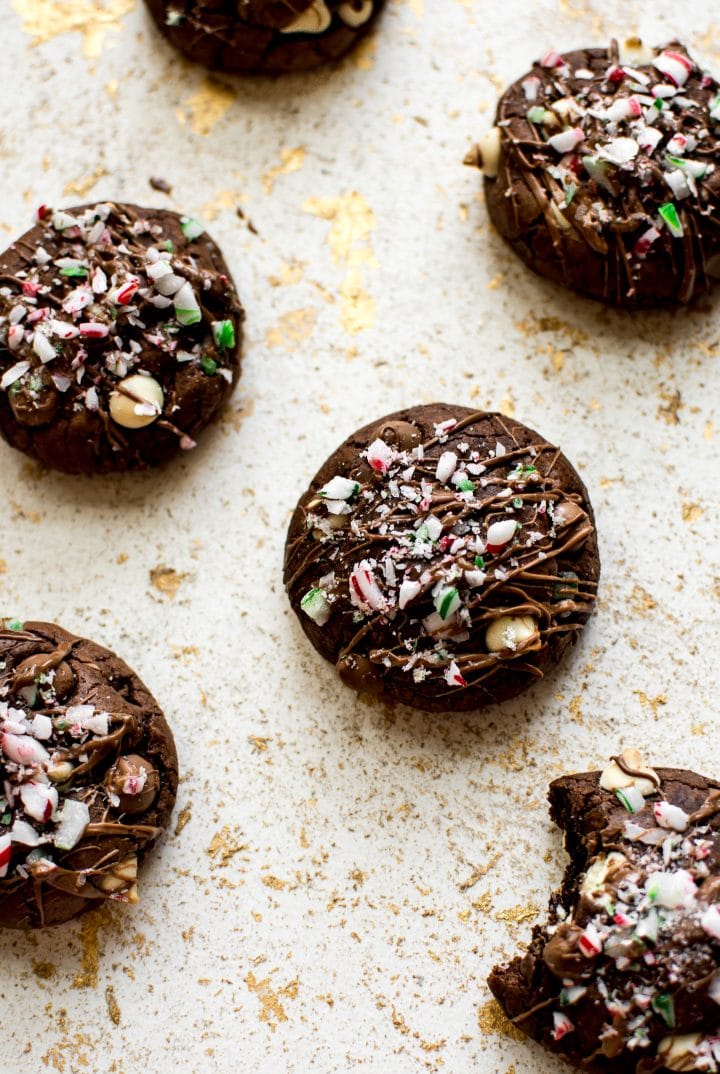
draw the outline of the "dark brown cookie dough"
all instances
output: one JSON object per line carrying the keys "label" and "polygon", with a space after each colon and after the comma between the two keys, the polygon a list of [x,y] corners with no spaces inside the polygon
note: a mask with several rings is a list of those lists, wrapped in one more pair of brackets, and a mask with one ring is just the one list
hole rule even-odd
{"label": "dark brown cookie dough", "polygon": [[677,41],[661,49],[647,49],[636,39],[624,45],[559,53],[551,51],[501,97],[495,125],[467,160],[484,168],[487,206],[492,222],[521,259],[534,271],[570,289],[620,308],[648,307],[687,302],[711,288],[720,274],[720,94],[717,82],[701,70]]}
{"label": "dark brown cookie dough", "polygon": [[109,899],[132,903],[137,902],[137,866],[151,850],[169,821],[175,800],[178,778],[177,756],[171,731],[154,698],[130,668],[111,651],[51,624],[0,620],[0,766],[3,792],[0,807],[0,927],[31,928],[62,923]]}
{"label": "dark brown cookie dough", "polygon": [[564,831],[569,861],[561,891],[550,900],[550,925],[535,928],[528,953],[492,971],[489,985],[513,1023],[550,1051],[589,1074],[652,1074],[658,1070],[718,1072],[720,1061],[720,782],[681,769],[648,769],[635,750],[626,751],[604,771],[564,777],[550,785],[551,816]]}
{"label": "dark brown cookie dough", "polygon": [[0,256],[0,430],[9,443],[47,466],[72,473],[121,471],[159,464],[195,446],[195,437],[212,421],[232,391],[239,375],[243,314],[228,268],[217,246],[196,221],[172,212],[110,202],[64,210],[38,209],[36,225]]}
{"label": "dark brown cookie dough", "polygon": [[161,30],[175,46],[192,59],[210,68],[230,73],[281,74],[315,67],[343,56],[367,33],[384,4],[384,0],[145,0],[152,15]]}
{"label": "dark brown cookie dough", "polygon": [[402,410],[356,431],[323,465],[294,511],[287,538],[284,577],[291,604],[312,644],[354,689],[431,711],[461,711],[479,708],[517,695],[542,676],[577,638],[593,607],[600,570],[592,507],[579,476],[561,452],[532,430],[507,417],[442,403]]}

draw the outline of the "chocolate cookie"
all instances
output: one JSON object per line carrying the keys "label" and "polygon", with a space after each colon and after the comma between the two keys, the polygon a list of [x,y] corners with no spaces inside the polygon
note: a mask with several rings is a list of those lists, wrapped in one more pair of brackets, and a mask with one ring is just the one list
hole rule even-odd
{"label": "chocolate cookie", "polygon": [[720,1061],[720,783],[685,770],[648,768],[635,750],[627,750],[605,770],[562,778],[550,785],[551,816],[563,830],[570,859],[560,893],[550,900],[550,925],[535,928],[528,953],[491,972],[490,987],[515,1025],[549,1050],[589,1074],[649,1074],[661,1070],[718,1072]]}
{"label": "chocolate cookie", "polygon": [[210,68],[232,73],[255,73],[278,74],[311,68],[341,58],[367,33],[385,0],[146,0],[151,13],[159,27],[172,43],[190,58]]}
{"label": "chocolate cookie", "polygon": [[4,793],[0,805],[0,927],[29,928],[65,922],[106,899],[135,903],[137,866],[151,850],[168,823],[175,800],[178,778],[177,757],[171,731],[154,698],[127,665],[110,651],[51,624],[0,620],[0,769]]}
{"label": "chocolate cookie", "polygon": [[504,94],[498,106],[496,124],[466,160],[484,169],[487,208],[497,229],[524,262],[537,273],[578,292],[611,305],[628,308],[685,303],[714,284],[720,274],[720,140],[720,95],[717,82],[700,68],[677,41],[662,49],[647,49],[636,38],[619,51],[617,45],[560,54],[552,50]]}
{"label": "chocolate cookie", "polygon": [[462,407],[437,404],[403,410],[364,427],[344,442],[322,467],[299,502],[289,526],[285,557],[285,582],[293,609],[312,643],[354,689],[431,711],[474,709],[512,697],[543,676],[576,638],[592,610],[600,571],[592,508],[582,481],[560,450],[520,423],[499,414],[478,412]]}
{"label": "chocolate cookie", "polygon": [[181,449],[193,449],[196,435],[211,421],[228,398],[239,375],[243,312],[222,254],[198,222],[170,211],[107,203],[62,210],[40,207],[35,226],[0,256],[0,430],[10,444],[50,467],[76,474],[136,469],[165,462]]}

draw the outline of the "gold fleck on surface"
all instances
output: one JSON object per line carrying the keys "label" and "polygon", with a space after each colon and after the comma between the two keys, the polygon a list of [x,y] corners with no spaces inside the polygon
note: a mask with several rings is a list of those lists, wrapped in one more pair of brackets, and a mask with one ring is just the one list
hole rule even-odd
{"label": "gold fleck on surface", "polygon": [[289,1021],[282,999],[296,999],[298,992],[299,984],[297,980],[278,990],[273,989],[268,976],[259,981],[251,970],[245,977],[245,982],[249,990],[256,996],[260,1003],[260,1009],[259,1020],[268,1024],[271,1030],[275,1031],[279,1023]]}
{"label": "gold fleck on surface", "polygon": [[233,857],[243,850],[247,849],[247,845],[239,841],[239,832],[233,830],[226,824],[221,830],[215,833],[207,849],[207,854],[216,861],[217,867],[221,868],[227,866]]}
{"label": "gold fleck on surface", "polygon": [[376,306],[374,299],[364,288],[367,272],[377,266],[371,243],[371,236],[377,226],[375,215],[363,196],[355,191],[336,198],[307,198],[303,205],[304,211],[331,223],[328,241],[334,262],[347,270],[340,288],[341,324],[347,333],[353,335],[369,329],[375,324]]}
{"label": "gold fleck on surface", "polygon": [[264,736],[250,735],[248,737],[248,741],[253,748],[254,752],[263,753],[268,751],[269,743],[273,740],[268,736]]}
{"label": "gold fleck on surface", "polygon": [[662,385],[657,392],[662,402],[658,408],[657,415],[670,425],[679,424],[680,421],[679,412],[683,405],[680,391],[677,389],[669,389]]}
{"label": "gold fleck on surface", "polygon": [[318,310],[311,307],[292,310],[282,315],[276,326],[269,329],[266,334],[266,343],[268,347],[281,349],[290,352],[296,349],[298,345],[304,343],[313,333],[318,315]]}
{"label": "gold fleck on surface", "polygon": [[650,709],[657,719],[659,709],[667,705],[667,696],[663,694],[658,695],[652,698],[642,691],[634,691],[639,699],[642,706]]}
{"label": "gold fleck on surface", "polygon": [[266,194],[271,194],[276,180],[280,176],[294,173],[300,170],[305,162],[306,150],[303,146],[290,149],[286,148],[281,150],[281,163],[268,170],[262,177],[263,188]]}
{"label": "gold fleck on surface", "polygon": [[511,907],[495,913],[495,920],[518,925],[536,918],[540,913],[540,908],[532,902]]}
{"label": "gold fleck on surface", "polygon": [[265,886],[274,890],[284,890],[288,885],[287,881],[285,881],[271,874],[265,874],[261,876],[261,881]]}
{"label": "gold fleck on surface", "polygon": [[508,1020],[497,1001],[492,999],[478,1008],[478,1023],[481,1033],[488,1035],[500,1035],[515,1040],[525,1040],[524,1034]]}
{"label": "gold fleck on surface", "polygon": [[181,809],[177,817],[174,832],[176,836],[180,834],[192,818],[192,804],[190,803],[182,809]]}
{"label": "gold fleck on surface", "polygon": [[118,33],[122,26],[122,19],[132,11],[136,0],[11,0],[13,8],[22,18],[23,30],[33,37],[32,45],[38,45],[58,35],[70,32],[80,32],[83,37],[83,52],[88,59],[97,59],[102,53],[107,33]]}
{"label": "gold fleck on surface", "polygon": [[121,1011],[115,995],[114,989],[112,985],[108,985],[105,990],[105,997],[109,1017],[112,1023],[119,1026],[121,1022]]}
{"label": "gold fleck on surface", "polygon": [[474,867],[469,877],[460,884],[459,890],[462,892],[466,891],[473,887],[478,881],[486,875],[501,858],[501,853],[497,852],[490,861],[485,864]]}
{"label": "gold fleck on surface", "polygon": [[472,901],[471,905],[474,910],[479,913],[488,914],[492,908],[492,896],[490,892],[485,892],[476,899]]}
{"label": "gold fleck on surface", "polygon": [[80,938],[82,947],[81,970],[74,976],[73,988],[97,988],[98,979],[100,952],[100,932],[104,929],[117,927],[111,907],[107,902],[98,907],[84,914],[81,919]]}
{"label": "gold fleck on surface", "polygon": [[704,508],[698,503],[683,503],[681,507],[682,520],[686,523],[693,523],[698,521],[704,516]]}
{"label": "gold fleck on surface", "polygon": [[236,92],[227,85],[207,75],[198,90],[184,100],[183,105],[177,112],[178,121],[182,124],[188,122],[192,132],[201,136],[208,136],[216,125],[226,114],[235,100]]}
{"label": "gold fleck on surface", "polygon": [[93,172],[78,179],[67,182],[63,189],[63,194],[67,196],[74,195],[81,198],[86,196],[99,180],[108,174],[106,169],[100,164]]}
{"label": "gold fleck on surface", "polygon": [[162,565],[160,565],[150,570],[150,576],[151,584],[159,591],[171,599],[174,599],[182,583],[186,579],[187,575],[179,572],[172,568]]}
{"label": "gold fleck on surface", "polygon": [[635,615],[642,616],[647,616],[649,612],[654,611],[657,607],[657,602],[640,584],[634,584],[629,603],[631,609]]}

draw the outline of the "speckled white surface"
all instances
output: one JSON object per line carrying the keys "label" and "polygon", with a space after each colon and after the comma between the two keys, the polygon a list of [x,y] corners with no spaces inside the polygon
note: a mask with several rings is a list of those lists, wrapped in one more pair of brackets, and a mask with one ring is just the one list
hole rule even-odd
{"label": "speckled white surface", "polygon": [[[484,982],[490,966],[525,940],[562,868],[563,853],[544,806],[548,778],[595,764],[623,745],[637,744],[657,763],[693,766],[717,777],[720,759],[715,730],[719,688],[720,564],[717,545],[720,424],[717,399],[720,310],[629,318],[564,295],[526,273],[487,226],[477,175],[459,164],[473,137],[489,123],[498,90],[544,48],[582,46],[637,31],[657,43],[679,34],[705,63],[720,69],[720,22],[711,24],[707,0],[575,3],[571,0],[394,0],[371,43],[337,69],[280,82],[213,80],[178,58],[156,34],[139,0],[4,0],[0,14],[2,80],[0,233],[9,240],[27,228],[34,205],[116,197],[202,215],[223,247],[249,312],[244,376],[226,420],[172,470],[119,480],[79,480],[45,473],[0,445],[4,521],[0,546],[0,602],[5,614],[54,619],[117,650],[152,687],[175,727],[184,775],[176,817],[183,818],[143,876],[138,908],[115,907],[47,934],[0,936],[5,1034],[2,1067],[13,1074],[166,1071],[344,1072],[359,1067],[388,1074],[430,1070],[552,1074],[561,1067],[503,1032]],[[438,399],[505,409],[559,442],[584,476],[596,505],[604,571],[597,616],[557,676],[492,714],[448,720],[361,704],[315,656],[289,613],[280,580],[284,530],[294,501],[317,466],[352,428],[403,405]],[[157,567],[174,568],[175,596],[150,578]],[[173,184],[170,198],[148,187],[151,174]]]}

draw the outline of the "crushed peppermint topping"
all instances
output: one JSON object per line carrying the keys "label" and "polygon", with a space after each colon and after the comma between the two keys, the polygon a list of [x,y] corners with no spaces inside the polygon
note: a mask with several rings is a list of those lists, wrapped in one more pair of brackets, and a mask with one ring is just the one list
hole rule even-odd
{"label": "crushed peppermint topping", "polygon": [[381,675],[411,675],[415,682],[431,683],[440,697],[482,683],[508,660],[528,661],[552,636],[577,633],[592,607],[596,583],[563,568],[594,531],[579,492],[568,492],[554,475],[558,449],[517,439],[512,431],[490,445],[477,426],[483,415],[465,413],[430,426],[427,442],[404,446],[371,436],[365,444],[354,444],[341,472],[315,485],[301,505],[306,540],[295,542],[286,566],[303,613],[336,638],[339,629],[354,639],[342,658],[367,657]]}
{"label": "crushed peppermint topping", "polygon": [[[235,345],[237,324],[240,310],[229,278],[211,266],[201,248],[202,225],[185,217],[173,232],[176,250],[161,217],[139,218],[133,208],[107,204],[59,212],[42,205],[37,213],[36,229],[11,248],[0,291],[0,391],[6,392],[18,423],[41,424],[62,409],[69,415],[83,409],[96,413],[100,422],[113,417],[108,403],[117,385],[128,373],[152,375],[167,391],[177,374],[176,352],[181,352],[186,366],[195,366],[202,376],[216,376],[233,383],[229,352]],[[173,423],[169,412],[163,423],[190,446],[194,442]]]}
{"label": "crushed peppermint topping", "polygon": [[497,124],[505,151],[519,154],[526,168],[529,160],[539,181],[536,197],[543,195],[553,229],[576,230],[594,250],[607,255],[610,243],[616,243],[633,268],[650,256],[661,235],[675,241],[687,235],[686,208],[701,212],[712,224],[718,191],[711,181],[718,165],[718,124],[720,120],[720,96],[717,82],[698,68],[681,45],[674,44],[664,49],[644,50],[635,67],[622,62],[614,44],[607,59],[594,52],[584,53],[591,71],[551,50],[534,67],[533,72],[502,100]]}

